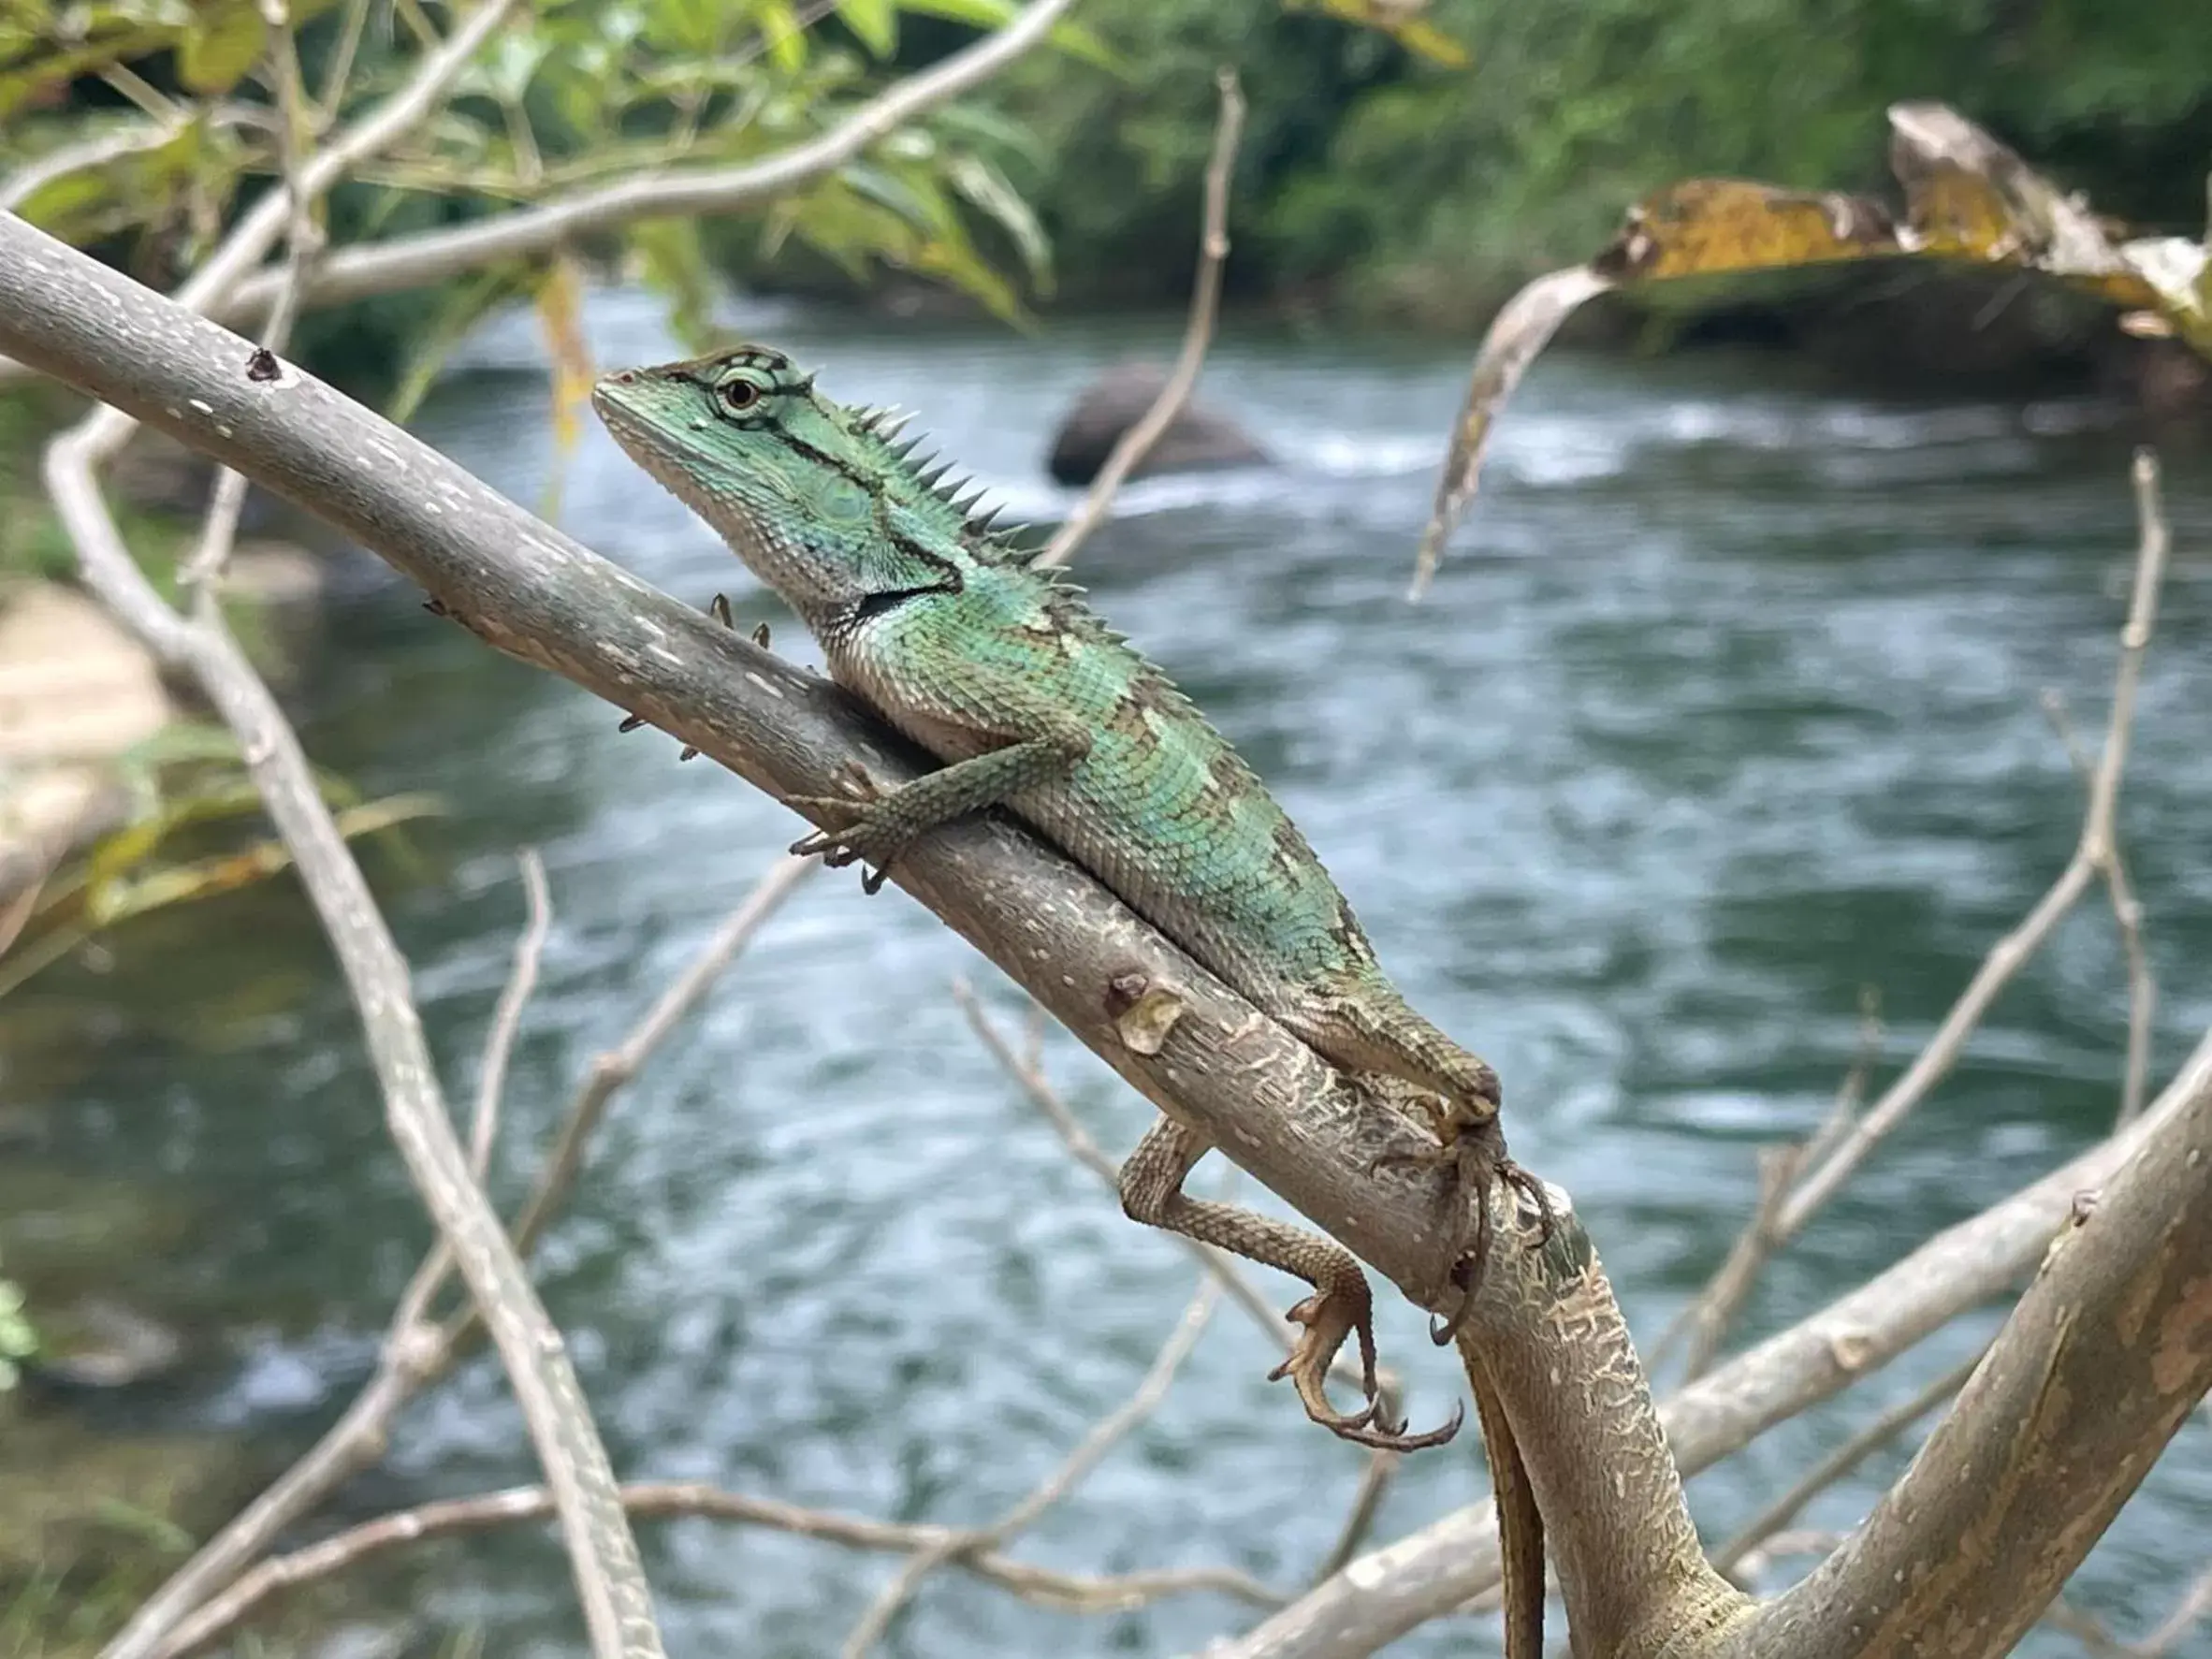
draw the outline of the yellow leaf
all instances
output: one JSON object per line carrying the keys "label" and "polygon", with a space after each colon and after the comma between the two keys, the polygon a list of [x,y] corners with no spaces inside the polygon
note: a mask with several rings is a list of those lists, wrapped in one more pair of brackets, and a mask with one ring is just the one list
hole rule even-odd
{"label": "yellow leaf", "polygon": [[1735,180],[1691,180],[1671,186],[1630,209],[1623,233],[1591,263],[1595,273],[1614,281],[1651,280],[1783,269],[1901,253],[1889,213],[1870,198],[1831,193],[1801,193]]}
{"label": "yellow leaf", "polygon": [[556,255],[534,298],[544,329],[549,358],[553,423],[558,452],[564,457],[570,452],[581,432],[581,413],[588,401],[593,378],[593,368],[582,326],[583,275],[574,257],[564,253]]}
{"label": "yellow leaf", "polygon": [[183,35],[177,57],[178,77],[190,91],[207,95],[217,95],[229,92],[254,65],[265,47],[266,24],[254,0],[243,0],[225,7],[208,7]]}
{"label": "yellow leaf", "polygon": [[[1421,17],[1430,0],[1317,0],[1319,8],[1348,22],[1388,35],[1405,50],[1446,67],[1463,68],[1471,60],[1463,45]],[[1285,0],[1285,9],[1303,9],[1312,0]]]}
{"label": "yellow leaf", "polygon": [[[1481,461],[1499,410],[1526,367],[1574,308],[1616,285],[1688,277],[1780,270],[1877,257],[1972,262],[2038,272],[2118,307],[2120,327],[2134,334],[2173,333],[2212,359],[2212,247],[2170,237],[2134,239],[2049,182],[1992,136],[1945,105],[1904,102],[1890,108],[1891,166],[1905,196],[1902,218],[1868,196],[1793,191],[1736,180],[1687,180],[1631,207],[1620,236],[1591,262],[1535,280],[1498,313],[1480,349],[1417,560],[1414,595],[1425,589],[1449,531],[1476,491]],[[1332,12],[1375,0],[1321,0]]]}

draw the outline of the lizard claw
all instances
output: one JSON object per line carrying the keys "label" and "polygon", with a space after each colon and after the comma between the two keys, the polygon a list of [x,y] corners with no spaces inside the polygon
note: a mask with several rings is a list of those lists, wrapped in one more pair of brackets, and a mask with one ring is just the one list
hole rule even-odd
{"label": "lizard claw", "polygon": [[[1437,1429],[1419,1433],[1406,1433],[1404,1423],[1389,1417],[1382,1404],[1376,1375],[1371,1295],[1363,1276],[1357,1273],[1332,1281],[1289,1310],[1286,1317],[1305,1327],[1290,1355],[1269,1374],[1270,1381],[1290,1377],[1309,1418],[1344,1439],[1375,1448],[1406,1451],[1438,1446],[1451,1439],[1461,1427],[1464,1409],[1456,1407],[1452,1419]],[[1350,1414],[1338,1412],[1326,1398],[1324,1380],[1330,1365],[1347,1335],[1359,1338],[1365,1405]]]}
{"label": "lizard claw", "polygon": [[1439,1100],[1424,1097],[1420,1104],[1428,1112],[1440,1143],[1433,1148],[1382,1153],[1370,1161],[1370,1172],[1387,1167],[1450,1165],[1455,1173],[1450,1197],[1457,1215],[1448,1245],[1449,1281],[1463,1292],[1457,1308],[1448,1316],[1431,1318],[1431,1340],[1440,1346],[1451,1344],[1472,1306],[1474,1292],[1487,1263],[1494,1236],[1488,1200],[1492,1184],[1503,1181],[1529,1198],[1539,1214],[1539,1230],[1531,1248],[1549,1242],[1556,1218],[1544,1183],[1507,1156],[1496,1115],[1469,1118]]}
{"label": "lizard claw", "polygon": [[1431,1321],[1431,1338],[1439,1346],[1451,1343],[1470,1311],[1493,1243],[1493,1229],[1489,1199],[1493,1183],[1502,1182],[1531,1199],[1539,1215],[1538,1231],[1529,1247],[1539,1247],[1549,1242],[1556,1220],[1547,1187],[1540,1179],[1515,1163],[1507,1154],[1495,1117],[1478,1125],[1463,1126],[1455,1140],[1440,1150],[1457,1168],[1453,1192],[1458,1216],[1450,1246],[1451,1278],[1463,1290],[1458,1307],[1448,1317]]}
{"label": "lizard claw", "polygon": [[848,818],[849,822],[836,830],[816,830],[790,846],[789,851],[795,856],[820,855],[826,866],[837,869],[860,861],[871,866],[863,875],[863,891],[870,895],[880,892],[898,847],[878,823],[872,808],[885,796],[863,765],[848,762],[843,774],[854,786],[855,793],[829,795],[794,794],[785,798],[794,808]]}

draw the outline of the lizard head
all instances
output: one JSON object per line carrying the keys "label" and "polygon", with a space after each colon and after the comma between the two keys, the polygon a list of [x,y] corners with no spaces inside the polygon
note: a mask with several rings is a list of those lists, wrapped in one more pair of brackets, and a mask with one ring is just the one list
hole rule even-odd
{"label": "lizard head", "polygon": [[822,636],[855,626],[886,602],[927,591],[957,591],[971,560],[967,516],[889,442],[884,415],[846,408],[821,395],[781,352],[745,345],[680,363],[621,371],[603,377],[593,388],[592,404],[624,451],[712,526],[746,562]]}

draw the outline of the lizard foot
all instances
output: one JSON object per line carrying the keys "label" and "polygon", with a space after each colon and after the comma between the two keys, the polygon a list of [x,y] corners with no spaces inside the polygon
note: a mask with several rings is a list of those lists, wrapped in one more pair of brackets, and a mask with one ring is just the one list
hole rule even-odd
{"label": "lizard foot", "polygon": [[849,822],[836,830],[818,830],[792,844],[788,851],[796,856],[821,855],[825,866],[836,869],[860,861],[869,866],[863,874],[863,888],[869,895],[879,892],[887,877],[889,866],[909,837],[897,826],[881,822],[882,815],[876,810],[887,797],[863,766],[849,762],[844,774],[855,786],[857,793],[831,795],[793,794],[786,803],[803,810],[817,810],[847,818]]}
{"label": "lizard foot", "polygon": [[[1290,1309],[1286,1317],[1305,1327],[1290,1355],[1268,1375],[1271,1381],[1290,1377],[1310,1419],[1346,1440],[1374,1448],[1408,1451],[1442,1445],[1452,1438],[1463,1424],[1463,1407],[1456,1405],[1452,1417],[1437,1430],[1409,1434],[1404,1422],[1391,1419],[1384,1409],[1377,1382],[1370,1292],[1363,1275],[1356,1274],[1332,1282]],[[1366,1404],[1350,1414],[1337,1412],[1327,1398],[1323,1380],[1337,1351],[1348,1335],[1358,1336]]]}
{"label": "lizard foot", "polygon": [[1548,1243],[1556,1220],[1546,1185],[1509,1157],[1495,1113],[1474,1120],[1435,1100],[1425,1100],[1441,1144],[1412,1153],[1388,1153],[1375,1159],[1371,1167],[1450,1165],[1456,1173],[1450,1196],[1457,1218],[1448,1245],[1451,1282],[1463,1290],[1459,1305],[1450,1316],[1431,1321],[1431,1339],[1439,1346],[1453,1341],[1472,1306],[1474,1291],[1487,1264],[1494,1235],[1488,1200],[1492,1185],[1501,1180],[1529,1199],[1538,1213],[1539,1228],[1531,1248]]}

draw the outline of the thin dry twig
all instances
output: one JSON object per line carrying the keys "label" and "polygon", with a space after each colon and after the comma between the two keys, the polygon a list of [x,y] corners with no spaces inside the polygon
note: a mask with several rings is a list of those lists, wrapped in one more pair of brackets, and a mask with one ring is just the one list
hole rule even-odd
{"label": "thin dry twig", "polygon": [[[286,211],[286,261],[277,298],[259,338],[267,354],[285,351],[309,275],[326,242],[316,212],[317,197],[308,176],[308,158],[315,125],[298,55],[287,0],[258,0],[269,40],[271,78],[277,92],[280,167]],[[197,590],[200,604],[212,602],[207,589],[219,575],[234,546],[247,488],[243,473],[219,467],[199,546],[181,568],[178,580],[184,590]],[[272,361],[267,373],[277,373]]]}
{"label": "thin dry twig", "polygon": [[[2152,1030],[2159,992],[2143,935],[2143,913],[2116,839],[2103,868],[2127,966],[2130,997],[2127,1044],[2120,1101],[2115,1127],[2124,1126],[2140,1113],[2147,1084]],[[2042,694],[2042,705],[2086,790],[2094,787],[2094,767],[2074,731],[2063,695],[2055,688],[2046,688]]]}
{"label": "thin dry twig", "polygon": [[[581,1172],[584,1155],[610,1101],[626,1086],[805,878],[820,866],[819,860],[779,856],[724,921],[699,953],[618,1046],[594,1057],[585,1083],[571,1102],[537,1181],[511,1228],[517,1250],[528,1258]],[[480,1320],[472,1305],[456,1314],[444,1329],[444,1340],[458,1348]]]}
{"label": "thin dry twig", "polygon": [[1154,1412],[1166,1395],[1181,1365],[1194,1348],[1218,1301],[1219,1286],[1213,1277],[1202,1275],[1188,1305],[1130,1398],[1095,1425],[1055,1470],[998,1521],[984,1527],[962,1530],[913,1553],[866,1611],[841,1649],[843,1659],[862,1659],[882,1637],[893,1620],[931,1573],[953,1561],[1000,1547],[1066,1496],[1093,1471],[1110,1449]]}
{"label": "thin dry twig", "polygon": [[1753,1551],[1738,1565],[1746,1578],[1763,1577],[1768,1567],[1777,1560],[1811,1556],[1826,1557],[1841,1545],[1847,1535],[1826,1530],[1802,1529],[1779,1534],[1765,1546]]}
{"label": "thin dry twig", "polygon": [[2045,1611],[2041,1623],[2076,1639],[2094,1659],[2139,1659],[2138,1651],[2122,1642],[2099,1620],[2063,1596],[2054,1597]]}
{"label": "thin dry twig", "polygon": [[2207,1565],[2190,1584],[2169,1617],[2137,1646],[2136,1652],[2144,1659],[2164,1659],[2212,1610],[2212,1565]]}
{"label": "thin dry twig", "polygon": [[1230,180],[1246,109],[1235,70],[1225,66],[1215,71],[1220,108],[1205,177],[1202,230],[1199,262],[1184,339],[1171,374],[1143,415],[1117,442],[1078,511],[1062,526],[1034,563],[1041,568],[1064,566],[1104,519],[1123,482],[1182,413],[1199,379],[1214,332],[1225,261],[1228,254],[1227,214]]}
{"label": "thin dry twig", "polygon": [[1797,1144],[1763,1146],[1758,1152],[1760,1187],[1754,1212],[1722,1265],[1696,1298],[1671,1323],[1651,1353],[1647,1369],[1654,1374],[1682,1337],[1693,1338],[1681,1382],[1685,1385],[1706,1373],[1717,1356],[1727,1330],[1770,1256],[1785,1242],[1776,1230],[1776,1216],[1797,1173],[1827,1154],[1855,1121],[1863,1102],[1867,1078],[1880,1049],[1879,997],[1872,987],[1861,991],[1859,1044],[1830,1110],[1813,1134]]}
{"label": "thin dry twig", "polygon": [[[392,1421],[408,1400],[451,1361],[428,1317],[430,1303],[455,1264],[451,1249],[442,1235],[403,1290],[380,1346],[377,1372],[335,1426],[177,1571],[103,1652],[102,1659],[144,1653],[173,1659],[195,1608],[224,1588],[288,1525],[310,1511],[335,1487],[382,1455]],[[527,903],[526,920],[488,1039],[472,1128],[472,1171],[480,1182],[496,1131],[506,1057],[534,979],[551,918],[542,863],[533,850],[525,850],[520,861]]]}
{"label": "thin dry twig", "polygon": [[1785,1530],[1813,1497],[1853,1473],[1870,1456],[1891,1443],[1902,1433],[1963,1387],[1982,1359],[1981,1350],[1972,1357],[1935,1378],[1915,1394],[1883,1413],[1810,1469],[1805,1476],[1714,1551],[1711,1558],[1716,1570],[1732,1577],[1746,1558]]}
{"label": "thin dry twig", "polygon": [[182,118],[146,123],[67,145],[22,164],[0,181],[0,212],[15,212],[43,187],[74,172],[102,167],[127,156],[160,148],[175,139],[188,124]]}
{"label": "thin dry twig", "polygon": [[[553,1504],[543,1487],[526,1487],[429,1504],[381,1517],[260,1564],[195,1615],[174,1659],[206,1649],[281,1593],[323,1579],[379,1554],[415,1543],[549,1519]],[[912,1552],[932,1550],[959,1535],[955,1529],[931,1525],[905,1525],[811,1509],[694,1483],[633,1483],[620,1489],[625,1509],[635,1519],[703,1518],[755,1525],[879,1552]],[[1101,1577],[1070,1574],[1014,1561],[994,1550],[962,1554],[950,1564],[1033,1602],[1080,1612],[1124,1612],[1177,1594],[1217,1593],[1259,1608],[1280,1606],[1284,1597],[1245,1574],[1226,1568],[1172,1569]]]}
{"label": "thin dry twig", "polygon": [[2025,920],[1994,946],[1927,1047],[1833,1151],[1800,1182],[1778,1221],[1783,1237],[1793,1236],[1890,1130],[1945,1076],[2000,991],[2030,958],[2111,859],[2117,793],[2129,745],[2142,660],[2151,635],[2169,546],[2167,527],[2159,502],[2157,463],[2151,450],[2141,449],[2132,467],[2141,531],[2132,592],[2121,641],[2108,727],[2078,845],[2065,868]]}
{"label": "thin dry twig", "polygon": [[[398,1414],[421,1389],[439,1379],[457,1360],[479,1317],[472,1304],[438,1327],[428,1315],[451,1269],[433,1250],[404,1289],[380,1351],[379,1370],[335,1425],[299,1460],[185,1564],[139,1611],[101,1659],[175,1659],[181,1650],[160,1643],[186,1616],[234,1582],[283,1531],[313,1511],[339,1484],[380,1457]],[[585,1083],[570,1104],[549,1157],[513,1229],[517,1252],[527,1257],[581,1170],[584,1149],[607,1106],[814,865],[787,855],[774,865],[617,1049],[595,1058]]]}
{"label": "thin dry twig", "polygon": [[1759,1189],[1753,1214],[1721,1267],[1686,1316],[1689,1345],[1682,1370],[1682,1381],[1694,1380],[1711,1367],[1728,1327],[1766,1263],[1784,1241],[1776,1225],[1792,1182],[1804,1161],[1803,1146],[1777,1144],[1761,1147],[1757,1154]]}
{"label": "thin dry twig", "polygon": [[[101,1659],[178,1658],[179,1647],[153,1645],[188,1614],[233,1583],[284,1530],[313,1511],[340,1484],[382,1455],[393,1423],[408,1401],[448,1371],[479,1317],[472,1304],[440,1326],[429,1323],[429,1310],[452,1268],[431,1252],[400,1296],[372,1379],[309,1452],[185,1563],[138,1613]],[[594,1058],[512,1233],[517,1252],[528,1257],[584,1165],[584,1151],[613,1098],[627,1084],[810,869],[815,861],[785,856],[772,866],[618,1048]]]}
{"label": "thin dry twig", "polygon": [[1337,1538],[1314,1573],[1312,1582],[1318,1583],[1328,1579],[1348,1564],[1363,1548],[1404,1461],[1404,1453],[1379,1448],[1372,1449]]}
{"label": "thin dry twig", "polygon": [[528,907],[526,924],[517,940],[509,975],[495,1008],[492,1026],[481,1066],[472,1123],[470,1156],[472,1171],[481,1183],[488,1172],[508,1068],[525,1008],[535,988],[551,921],[551,904],[543,859],[535,848],[525,847],[517,856]]}

